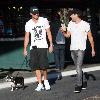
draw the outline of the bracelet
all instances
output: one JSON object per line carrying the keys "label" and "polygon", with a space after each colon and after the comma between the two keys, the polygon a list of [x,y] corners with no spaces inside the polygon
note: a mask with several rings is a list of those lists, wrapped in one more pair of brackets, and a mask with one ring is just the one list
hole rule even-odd
{"label": "bracelet", "polygon": [[49,45],[52,46],[53,46],[53,44]]}

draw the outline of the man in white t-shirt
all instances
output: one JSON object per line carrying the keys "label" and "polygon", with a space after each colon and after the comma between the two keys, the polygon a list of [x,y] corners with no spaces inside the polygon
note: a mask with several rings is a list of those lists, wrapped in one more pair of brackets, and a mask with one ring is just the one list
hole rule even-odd
{"label": "man in white t-shirt", "polygon": [[[76,67],[77,77],[76,76],[77,83],[75,85],[75,91],[73,92],[77,93],[81,92],[82,89],[86,89],[87,83],[85,79],[83,78],[85,77],[81,75],[83,75],[82,72],[82,67],[84,55],[86,47],[86,43],[87,37],[87,35],[92,49],[92,57],[95,56],[94,43],[91,31],[90,32],[90,27],[89,23],[86,23],[88,22],[82,20],[81,18],[82,12],[80,10],[76,9],[73,10],[69,11],[69,15],[72,20],[70,21],[68,25],[67,32],[66,37],[71,37],[71,43],[70,47],[71,53],[72,58]],[[62,31],[65,33],[66,33],[66,32]]]}
{"label": "man in white t-shirt", "polygon": [[[47,67],[49,66],[48,62],[47,53],[48,46],[46,38],[46,34],[47,34],[50,45],[49,50],[49,52],[52,52],[53,50],[52,37],[50,29],[50,26],[48,21],[47,18],[40,17],[39,15],[39,11],[37,7],[34,6],[30,8],[30,15],[32,16],[32,20],[31,18],[27,23],[26,21],[25,28],[25,33],[24,48],[24,56],[27,56],[27,46],[29,42],[29,34],[31,37],[30,52],[30,68],[31,66],[32,70],[36,70],[36,75],[38,83],[38,85],[36,89],[34,90],[39,91],[40,91],[45,88],[42,86],[46,86],[45,87],[46,90],[50,90],[50,85],[47,79]],[[43,71],[44,79],[44,85],[42,83],[42,75],[41,71]]]}

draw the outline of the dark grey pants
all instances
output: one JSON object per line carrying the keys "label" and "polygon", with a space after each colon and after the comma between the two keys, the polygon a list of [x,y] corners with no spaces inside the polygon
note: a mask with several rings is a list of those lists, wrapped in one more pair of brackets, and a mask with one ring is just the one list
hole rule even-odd
{"label": "dark grey pants", "polygon": [[54,45],[54,56],[56,68],[64,68],[64,63],[65,59],[64,54],[65,56],[65,44],[58,44]]}
{"label": "dark grey pants", "polygon": [[84,75],[82,73],[82,67],[84,55],[85,51],[81,50],[72,50],[71,53],[71,55],[75,65],[77,74],[76,81],[77,79],[76,83],[77,81],[76,85],[81,86],[82,85],[82,81],[85,80]]}

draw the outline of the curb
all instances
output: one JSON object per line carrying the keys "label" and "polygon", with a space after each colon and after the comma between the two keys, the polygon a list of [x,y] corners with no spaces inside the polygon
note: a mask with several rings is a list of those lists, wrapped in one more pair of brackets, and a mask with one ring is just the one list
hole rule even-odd
{"label": "curb", "polygon": [[[61,72],[62,77],[68,76],[76,74],[76,70],[69,70],[71,71],[67,71]],[[100,66],[94,66],[96,67],[83,68],[84,73],[85,72],[88,72],[100,70]],[[28,77],[30,78],[25,78],[24,81],[25,84],[34,83],[37,81],[36,78],[37,77]],[[0,83],[0,91],[2,89],[11,87],[11,82],[2,82],[4,83]],[[58,74],[59,73],[51,73],[53,74],[48,74],[48,79],[56,78]]]}

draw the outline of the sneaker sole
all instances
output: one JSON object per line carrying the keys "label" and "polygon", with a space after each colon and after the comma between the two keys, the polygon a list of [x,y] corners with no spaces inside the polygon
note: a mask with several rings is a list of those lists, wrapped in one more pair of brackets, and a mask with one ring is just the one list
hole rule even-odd
{"label": "sneaker sole", "polygon": [[48,89],[45,91],[50,91],[52,89]]}
{"label": "sneaker sole", "polygon": [[52,89],[51,88],[47,89],[44,90],[48,91]]}
{"label": "sneaker sole", "polygon": [[74,91],[74,93],[80,93],[82,91]]}
{"label": "sneaker sole", "polygon": [[34,90],[38,92],[45,90],[43,89],[39,90]]}
{"label": "sneaker sole", "polygon": [[39,91],[37,92],[44,90],[44,88],[43,88],[39,90],[35,89],[35,91]]}
{"label": "sneaker sole", "polygon": [[85,90],[87,88],[82,88],[82,90]]}

